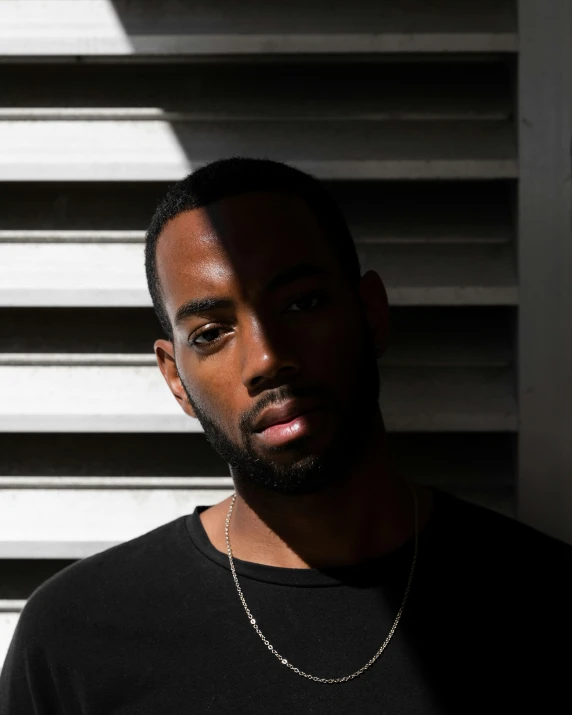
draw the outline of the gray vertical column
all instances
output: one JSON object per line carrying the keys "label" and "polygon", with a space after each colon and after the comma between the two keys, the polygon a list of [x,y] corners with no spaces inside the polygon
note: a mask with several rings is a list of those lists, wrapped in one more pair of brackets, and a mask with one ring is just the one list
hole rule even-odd
{"label": "gray vertical column", "polygon": [[571,153],[572,131],[572,0],[519,0],[520,54],[519,59],[519,220],[518,264],[520,297],[519,320],[519,405],[520,411],[518,513],[521,520],[572,544],[572,170]]}

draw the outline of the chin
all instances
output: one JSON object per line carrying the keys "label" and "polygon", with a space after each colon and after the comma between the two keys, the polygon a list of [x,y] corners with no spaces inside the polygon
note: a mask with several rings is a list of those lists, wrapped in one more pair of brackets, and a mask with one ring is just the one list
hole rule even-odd
{"label": "chin", "polygon": [[250,474],[246,477],[241,477],[237,480],[243,485],[254,485],[271,493],[286,496],[300,496],[313,494],[317,494],[340,480],[340,477],[335,473],[321,474],[311,473],[301,474],[295,470],[286,475],[267,474],[269,475]]}
{"label": "chin", "polygon": [[246,469],[244,464],[237,464],[233,470],[235,478],[243,484],[254,484],[274,493],[293,496],[316,493],[340,481],[347,472],[345,461],[335,448],[326,449],[323,453],[302,453],[293,454],[291,450],[281,449],[280,453],[265,457],[261,456]]}

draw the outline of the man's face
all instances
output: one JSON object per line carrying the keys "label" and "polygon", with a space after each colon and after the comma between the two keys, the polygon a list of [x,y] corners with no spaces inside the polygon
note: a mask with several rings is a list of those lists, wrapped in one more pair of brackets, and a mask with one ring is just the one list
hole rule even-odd
{"label": "man's face", "polygon": [[368,289],[374,305],[368,312],[356,287],[351,285],[319,222],[303,200],[293,195],[269,192],[245,194],[182,213],[166,225],[157,244],[157,264],[165,306],[173,327],[173,343],[159,339],[155,346],[159,364],[169,386],[185,411],[199,420],[211,445],[229,464],[235,479],[248,480],[282,493],[309,493],[341,477],[360,449],[376,414],[379,389],[374,341],[384,340],[386,304],[384,286]]}

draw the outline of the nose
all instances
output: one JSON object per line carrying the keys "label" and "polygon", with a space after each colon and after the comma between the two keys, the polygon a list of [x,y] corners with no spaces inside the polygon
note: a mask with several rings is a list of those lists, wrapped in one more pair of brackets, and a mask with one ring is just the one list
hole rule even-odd
{"label": "nose", "polygon": [[288,336],[274,334],[270,335],[269,330],[257,321],[243,334],[242,355],[242,381],[248,391],[252,393],[278,386],[291,379],[300,371],[301,365],[292,340],[288,340]]}

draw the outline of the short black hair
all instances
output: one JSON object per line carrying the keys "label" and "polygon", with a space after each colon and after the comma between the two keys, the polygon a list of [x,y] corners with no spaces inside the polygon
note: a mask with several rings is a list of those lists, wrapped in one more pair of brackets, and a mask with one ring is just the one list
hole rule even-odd
{"label": "short black hair", "polygon": [[361,274],[359,261],[354,242],[344,217],[336,202],[320,181],[311,175],[283,163],[271,160],[242,157],[234,157],[209,163],[174,184],[159,204],[152,218],[146,235],[145,264],[148,287],[156,314],[165,333],[172,340],[172,327],[163,302],[156,261],[156,249],[157,241],[167,222],[188,210],[199,208],[219,200],[247,193],[263,191],[292,193],[299,196],[307,203],[322,225],[341,261],[341,265],[351,282],[357,282]]}

